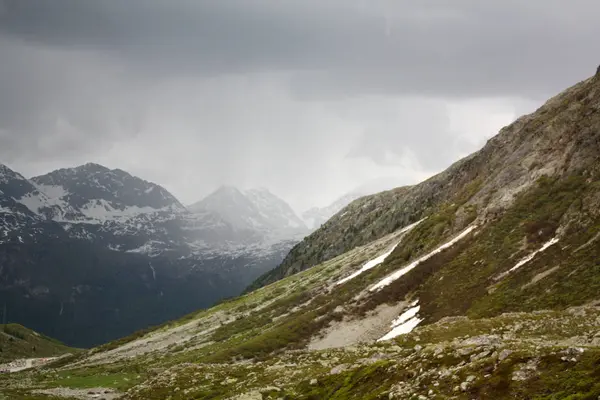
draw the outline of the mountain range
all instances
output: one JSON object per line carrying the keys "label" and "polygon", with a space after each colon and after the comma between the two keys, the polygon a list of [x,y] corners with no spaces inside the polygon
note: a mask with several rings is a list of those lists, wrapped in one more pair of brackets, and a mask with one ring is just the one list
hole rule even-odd
{"label": "mountain range", "polygon": [[[28,179],[4,165],[0,166],[0,303],[4,303],[8,321],[21,323],[75,345],[88,345],[108,340],[146,326],[162,322],[237,293],[259,275],[276,266],[295,243],[308,233],[308,229],[285,202],[265,189],[242,191],[232,187],[222,187],[192,206],[186,207],[164,188],[123,171],[90,163],[78,167],[61,169]],[[145,301],[153,305],[153,312],[141,308]],[[101,331],[98,326],[110,326]]]}

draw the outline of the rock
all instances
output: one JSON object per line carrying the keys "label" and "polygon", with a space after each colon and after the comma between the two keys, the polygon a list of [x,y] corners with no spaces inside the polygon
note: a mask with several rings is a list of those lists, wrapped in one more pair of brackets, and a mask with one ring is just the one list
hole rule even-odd
{"label": "rock", "polygon": [[498,358],[499,361],[502,361],[509,357],[512,353],[512,351],[507,349],[504,349],[499,353]]}
{"label": "rock", "polygon": [[476,378],[476,376],[472,375],[471,375],[467,377],[466,382],[468,383],[473,382]]}
{"label": "rock", "polygon": [[418,352],[422,350],[423,348],[424,347],[418,344],[414,346],[414,351]]}
{"label": "rock", "polygon": [[330,374],[333,375],[338,374],[348,369],[348,365],[346,364],[341,364],[331,369]]}
{"label": "rock", "polygon": [[483,351],[477,354],[475,354],[471,355],[470,360],[472,362],[486,357],[490,355],[492,352],[488,350],[489,351]]}
{"label": "rock", "polygon": [[462,382],[460,385],[460,390],[464,392],[468,390],[469,384],[468,382]]}
{"label": "rock", "polygon": [[461,343],[462,346],[494,346],[500,344],[500,337],[497,335],[479,335],[481,336],[476,336],[465,339]]}
{"label": "rock", "polygon": [[512,378],[513,381],[525,381],[530,379],[537,374],[537,361],[533,360],[529,360],[526,364],[522,364],[518,370],[513,371]]}
{"label": "rock", "polygon": [[248,393],[240,395],[234,399],[238,400],[262,400],[263,396],[262,395],[259,391],[253,391]]}
{"label": "rock", "polygon": [[310,385],[315,385],[319,382],[318,381],[316,378],[313,378],[312,380],[311,378]]}

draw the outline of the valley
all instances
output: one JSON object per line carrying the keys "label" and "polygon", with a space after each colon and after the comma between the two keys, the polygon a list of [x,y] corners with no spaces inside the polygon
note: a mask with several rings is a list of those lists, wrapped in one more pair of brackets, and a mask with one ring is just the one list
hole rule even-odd
{"label": "valley", "polygon": [[97,164],[89,163],[78,167],[62,169],[29,179],[3,165],[0,169],[0,299],[3,320],[19,323],[75,346],[84,347],[98,345],[211,305],[221,299],[237,295],[257,277],[276,266],[290,249],[308,233],[308,229],[285,202],[264,189],[243,193],[235,188],[220,188],[199,203],[186,207],[161,186],[148,182],[117,169],[113,170]]}
{"label": "valley", "polygon": [[421,184],[360,198],[294,247],[280,266],[260,280],[247,293],[153,328],[58,360],[41,369],[5,376],[0,385],[13,398],[42,398],[60,385],[76,389],[101,387],[126,399],[314,399],[557,398],[596,399],[600,394],[600,242],[600,113],[600,81],[593,76],[553,98],[533,114],[522,117],[488,141],[484,148]]}

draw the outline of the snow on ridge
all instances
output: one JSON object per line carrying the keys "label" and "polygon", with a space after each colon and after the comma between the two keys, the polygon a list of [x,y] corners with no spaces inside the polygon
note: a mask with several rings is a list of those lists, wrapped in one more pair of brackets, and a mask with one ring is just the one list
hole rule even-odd
{"label": "snow on ridge", "polygon": [[89,219],[84,222],[91,223],[101,223],[107,220],[119,219],[132,217],[141,214],[148,214],[163,211],[173,211],[177,206],[171,205],[160,208],[155,208],[148,206],[141,207],[137,206],[127,206],[122,209],[116,208],[109,202],[103,199],[97,199],[89,201],[79,210]]}
{"label": "snow on ridge", "polygon": [[159,254],[160,250],[155,247],[158,243],[158,245],[162,244],[161,242],[153,241],[151,240],[139,247],[134,249],[127,250],[126,253],[137,253],[146,254],[150,256],[154,256]]}
{"label": "snow on ridge", "polygon": [[385,335],[376,341],[384,341],[392,339],[400,335],[409,333],[424,320],[418,317],[418,313],[420,310],[420,305],[418,305],[418,300],[417,300],[411,304],[409,309],[405,311],[397,318],[392,322],[391,326],[391,330]]}
{"label": "snow on ridge", "polygon": [[555,237],[543,244],[541,248],[533,252],[527,256],[522,259],[509,270],[499,275],[496,280],[500,279],[509,274],[515,271],[530,261],[539,253],[544,251],[551,246],[559,242],[559,238]]}
{"label": "snow on ridge", "polygon": [[39,184],[35,182],[32,182],[37,189],[41,192],[45,194],[50,200],[58,200],[65,196],[69,194],[69,192],[65,190],[63,186],[59,185],[53,185]]}
{"label": "snow on ridge", "polygon": [[14,199],[25,206],[34,213],[39,214],[41,208],[48,207],[48,203],[45,198],[41,193],[35,194],[31,192],[23,196],[19,199]]}
{"label": "snow on ridge", "polygon": [[[344,278],[337,281],[334,285],[339,285],[344,283],[358,276],[364,272],[369,270],[384,262],[387,257],[393,252],[400,242],[400,241],[387,252],[369,261],[363,265],[360,269],[356,271],[352,274]],[[420,220],[403,228],[398,232],[399,234],[404,233],[412,229],[418,225],[427,218],[424,218]]]}
{"label": "snow on ridge", "polygon": [[410,264],[394,272],[381,280],[376,284],[372,286],[369,290],[371,292],[382,289],[395,281],[423,262],[447,248],[450,247],[468,235],[472,231],[478,226],[472,225],[466,229],[457,236],[448,242],[444,243],[436,249],[422,257],[414,261]]}

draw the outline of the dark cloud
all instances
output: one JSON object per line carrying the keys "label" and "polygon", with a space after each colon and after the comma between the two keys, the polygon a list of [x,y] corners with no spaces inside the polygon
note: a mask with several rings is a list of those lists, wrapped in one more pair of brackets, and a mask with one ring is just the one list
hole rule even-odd
{"label": "dark cloud", "polygon": [[220,183],[270,185],[299,204],[328,199],[358,183],[378,175],[401,175],[408,183],[440,169],[458,157],[472,151],[503,124],[559,90],[594,73],[598,59],[594,51],[600,27],[596,22],[600,4],[592,0],[502,1],[456,0],[451,2],[379,0],[284,1],[250,0],[211,1],[105,0],[0,0],[0,160],[22,167],[25,173],[94,159],[128,169],[159,181],[190,201]]}
{"label": "dark cloud", "polygon": [[349,1],[345,0],[281,2],[261,0],[204,1],[106,0],[97,2],[26,0],[5,0],[5,9],[0,26],[0,34],[38,44],[112,52],[144,68],[142,73],[155,69],[163,73],[216,74],[235,72],[286,70],[313,72],[299,75],[300,88],[320,92],[333,88],[350,92],[369,91],[391,93],[411,92],[450,95],[544,94],[591,72],[597,60],[593,50],[600,30],[594,18],[600,10],[600,4],[590,0],[529,2],[461,0],[450,3],[435,1]]}

